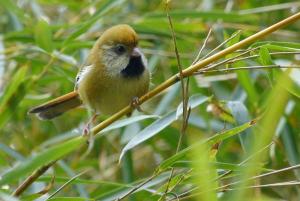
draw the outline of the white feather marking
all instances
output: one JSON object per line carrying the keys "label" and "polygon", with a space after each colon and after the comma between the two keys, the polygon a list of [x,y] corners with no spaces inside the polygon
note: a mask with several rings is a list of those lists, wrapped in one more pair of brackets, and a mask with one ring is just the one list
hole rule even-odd
{"label": "white feather marking", "polygon": [[79,72],[78,73],[76,77],[76,80],[75,87],[76,89],[78,85],[84,78],[91,69],[92,67],[92,65],[88,65],[90,66],[83,66]]}
{"label": "white feather marking", "polygon": [[123,69],[128,65],[129,61],[129,56],[126,54],[121,55],[117,55],[113,50],[110,49],[109,50],[107,46],[105,50],[103,53],[102,57],[102,61],[107,70],[107,74],[111,76],[118,76]]}
{"label": "white feather marking", "polygon": [[142,62],[145,68],[147,68],[148,63],[147,59],[143,53],[139,48],[135,48],[135,49],[141,56]]}

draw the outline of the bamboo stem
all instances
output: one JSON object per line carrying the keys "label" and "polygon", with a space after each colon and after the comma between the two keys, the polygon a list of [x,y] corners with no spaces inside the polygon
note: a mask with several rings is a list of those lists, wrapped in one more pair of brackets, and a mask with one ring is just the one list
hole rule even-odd
{"label": "bamboo stem", "polygon": [[[244,47],[249,44],[268,35],[277,30],[287,25],[300,19],[300,12],[295,14],[269,27],[229,47],[217,53],[190,66],[182,71],[182,76],[187,77],[193,75],[196,71],[206,66],[239,49]],[[146,94],[139,98],[139,103],[141,104],[145,102],[163,91],[175,83],[180,80],[180,75],[176,74]],[[126,114],[130,113],[134,109],[130,106],[127,106],[118,112],[94,127],[91,132],[95,135],[103,129]]]}

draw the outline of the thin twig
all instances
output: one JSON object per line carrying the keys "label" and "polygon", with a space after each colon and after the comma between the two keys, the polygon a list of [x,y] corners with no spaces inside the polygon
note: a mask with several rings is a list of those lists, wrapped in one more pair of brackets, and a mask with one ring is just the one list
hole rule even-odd
{"label": "thin twig", "polygon": [[210,28],[208,33],[204,41],[202,46],[201,47],[200,51],[199,51],[197,56],[193,62],[192,61],[192,65],[193,65],[198,62],[203,51],[207,44],[207,43],[212,31],[212,29]]}
{"label": "thin twig", "polygon": [[[242,52],[242,53],[232,57],[224,60],[217,63],[212,64],[207,66],[207,67],[201,69],[197,72],[201,71],[212,69],[222,65],[226,64],[235,59],[237,59],[242,56],[249,53],[250,52],[255,50],[259,48],[260,47],[255,47],[257,48],[249,49],[246,51]],[[196,75],[198,73],[196,72],[195,72]]]}
{"label": "thin twig", "polygon": [[[259,55],[253,55],[244,57],[240,57],[250,52],[260,48],[261,47],[255,47],[257,48],[249,49],[240,54],[233,57],[229,58],[217,63],[213,64],[210,65],[205,68],[202,69],[197,72],[194,73],[197,74],[202,74],[203,71],[209,71],[207,70],[212,69],[222,65],[229,64],[239,61],[243,60],[248,59],[259,57]],[[296,54],[300,54],[300,52],[272,52],[274,53],[270,53],[270,55],[277,55]]]}
{"label": "thin twig", "polygon": [[48,200],[53,197],[58,193],[72,182],[87,172],[89,170],[85,170],[87,171],[84,171],[76,175],[69,180],[65,183],[53,193],[45,200]]}
{"label": "thin twig", "polygon": [[206,70],[201,70],[198,72],[194,74],[204,74],[208,73],[223,72],[231,71],[246,70],[264,69],[268,69],[281,68],[300,68],[300,66],[290,66],[274,65],[269,65],[265,66],[247,66],[243,67],[229,68],[220,69]]}
{"label": "thin twig", "polygon": [[[239,162],[238,166],[241,166],[247,162],[251,159],[256,155],[261,153],[263,151],[270,147],[270,146],[275,143],[273,142],[272,142],[260,150],[255,154],[250,156],[244,160],[240,163]],[[194,196],[192,195],[188,195],[192,192],[199,189],[200,188],[202,187],[199,186],[197,186],[179,195],[180,198],[188,198]],[[219,176],[212,181],[217,181],[232,173],[234,171],[232,170],[228,170],[228,171]],[[220,189],[218,188],[216,189],[214,190],[216,190]],[[172,199],[168,201],[170,201],[175,199]]]}
{"label": "thin twig", "polygon": [[[268,148],[275,143],[273,142],[271,142],[271,143],[267,145],[260,150],[256,153],[250,156],[244,160],[240,163],[239,162],[238,166],[242,166],[243,165],[252,159],[255,155],[259,154]],[[216,180],[219,180],[232,173],[234,171],[230,170],[221,175],[216,178]]]}
{"label": "thin twig", "polygon": [[300,185],[300,181],[288,181],[286,182],[282,182],[274,183],[259,185],[255,185],[243,187],[230,189],[225,189],[228,190],[232,190],[247,189],[257,188],[272,187],[280,187],[285,186]]}
{"label": "thin twig", "polygon": [[[281,173],[287,171],[296,169],[300,168],[300,164],[299,164],[292,166],[277,170],[263,174],[246,179],[248,180],[253,180],[255,179],[264,177],[269,176],[275,174]],[[187,199],[198,195],[205,192],[201,192],[190,195],[189,194],[193,191],[197,190],[200,187],[196,187],[192,189],[177,196],[181,199]],[[211,190],[216,190],[224,192],[226,190],[234,190],[232,189],[228,189],[228,187],[229,187],[236,184],[246,181],[246,180],[242,180],[244,181],[239,181],[230,183],[219,187]],[[262,187],[269,187],[273,184],[266,184],[264,185],[259,185]],[[249,186],[245,188],[255,188],[255,186]],[[240,188],[234,188],[237,189],[242,189]],[[172,199],[169,201],[173,200],[175,199]],[[274,186],[276,186],[275,184]]]}
{"label": "thin twig", "polygon": [[[188,79],[186,84],[185,86],[184,80],[180,57],[177,46],[176,37],[171,17],[169,13],[169,2],[167,2],[166,5],[166,12],[169,23],[170,29],[171,30],[174,47],[174,49],[176,57],[178,69],[180,77],[181,86],[182,98],[183,108],[182,106],[183,112],[183,121],[182,125],[179,139],[177,143],[177,146],[175,154],[178,153],[182,143],[182,139],[185,133],[185,131],[187,127],[188,116],[190,116],[186,113],[190,113],[187,111],[188,101]],[[171,180],[174,174],[174,168],[172,167],[165,191],[163,195],[159,200],[164,200],[169,190],[169,185],[170,187]]]}
{"label": "thin twig", "polygon": [[119,201],[125,198],[135,192],[135,191],[139,189],[146,184],[152,180],[153,180],[153,178],[157,176],[159,173],[155,173],[157,174],[154,174],[143,182],[138,185],[122,196],[117,199],[117,201]]}
{"label": "thin twig", "polygon": [[175,193],[171,192],[167,192],[167,194],[169,194],[173,196],[174,196],[174,198],[178,201],[180,200],[178,195]]}
{"label": "thin twig", "polygon": [[240,34],[241,31],[239,29],[237,32],[232,35],[232,36],[225,40],[215,48],[208,53],[203,57],[202,56],[201,60],[207,58],[209,56],[221,47],[226,44],[231,40],[234,38],[239,34]]}
{"label": "thin twig", "polygon": [[20,196],[32,183],[48,170],[52,165],[56,163],[56,161],[54,161],[50,163],[44,166],[43,166],[34,172],[28,177],[26,179],[21,185],[17,187],[17,188],[13,193],[12,195],[15,196]]}
{"label": "thin twig", "polygon": [[264,177],[279,173],[291,170],[300,168],[300,164],[299,164],[292,166],[277,170],[270,172],[255,176],[251,177],[241,181],[242,180],[234,182],[224,185],[218,188],[222,189],[225,188],[226,188],[230,186],[234,185],[247,181],[253,180]]}
{"label": "thin twig", "polygon": [[[238,58],[236,59],[231,59],[233,60],[226,62],[228,63],[232,63],[242,60],[250,59],[259,57],[261,55],[250,55],[250,56]],[[273,52],[269,54],[272,55],[281,55],[296,54],[300,54],[300,52]]]}

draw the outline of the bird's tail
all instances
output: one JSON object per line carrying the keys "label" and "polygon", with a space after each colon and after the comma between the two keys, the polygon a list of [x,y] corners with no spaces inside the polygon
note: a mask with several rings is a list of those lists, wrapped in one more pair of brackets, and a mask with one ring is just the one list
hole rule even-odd
{"label": "bird's tail", "polygon": [[82,103],[79,97],[79,94],[75,91],[69,93],[47,102],[39,106],[33,108],[27,113],[34,113],[40,118],[43,120],[49,120],[58,116],[69,110],[74,108],[80,106]]}

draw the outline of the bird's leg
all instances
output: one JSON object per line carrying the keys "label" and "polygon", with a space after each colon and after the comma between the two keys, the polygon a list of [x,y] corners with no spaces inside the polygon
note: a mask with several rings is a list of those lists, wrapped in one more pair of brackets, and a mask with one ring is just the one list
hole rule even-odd
{"label": "bird's leg", "polygon": [[131,102],[131,107],[138,110],[140,112],[144,112],[140,106],[139,98],[137,97],[133,97],[132,101]]}
{"label": "bird's leg", "polygon": [[[133,98],[130,105],[131,105],[132,108],[136,109],[140,112],[147,114],[149,113],[145,111],[140,107],[140,105],[139,98],[137,97],[133,97]],[[129,117],[130,115],[131,117],[131,113],[130,113],[126,115]]]}
{"label": "bird's leg", "polygon": [[91,124],[95,121],[98,115],[98,114],[95,113],[89,120],[85,125],[83,131],[83,135],[84,137],[88,136],[90,129],[91,128],[89,128]]}

